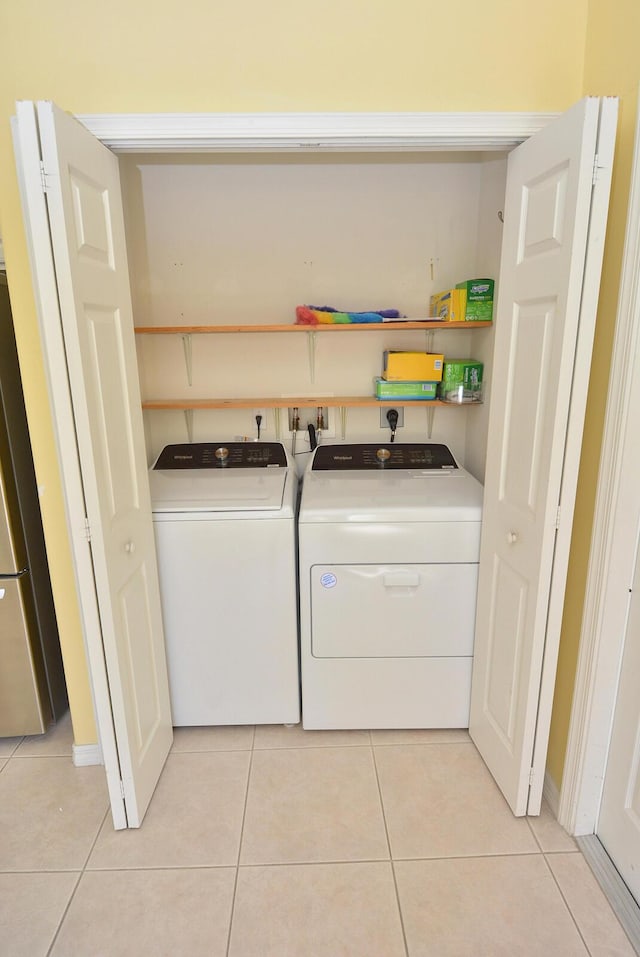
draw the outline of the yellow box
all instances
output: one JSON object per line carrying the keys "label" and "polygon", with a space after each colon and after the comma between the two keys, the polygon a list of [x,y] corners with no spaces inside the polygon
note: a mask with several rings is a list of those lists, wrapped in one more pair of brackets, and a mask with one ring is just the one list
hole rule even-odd
{"label": "yellow box", "polygon": [[430,316],[451,322],[456,321],[465,321],[466,316],[467,294],[466,289],[460,289],[454,288],[432,295],[430,301],[430,308],[429,312]]}
{"label": "yellow box", "polygon": [[444,356],[440,354],[434,354],[423,352],[407,352],[387,350],[384,355],[383,378],[388,381],[421,381],[440,382],[442,375]]}

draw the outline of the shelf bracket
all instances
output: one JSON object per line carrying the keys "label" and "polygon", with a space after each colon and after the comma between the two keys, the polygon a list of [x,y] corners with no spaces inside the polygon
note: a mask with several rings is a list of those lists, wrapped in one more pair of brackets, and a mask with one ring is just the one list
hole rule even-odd
{"label": "shelf bracket", "polygon": [[426,352],[433,352],[434,336],[434,330],[426,330],[425,334],[426,336]]}
{"label": "shelf bracket", "polygon": [[192,335],[189,333],[181,335],[183,346],[188,386],[192,386]]}
{"label": "shelf bracket", "polygon": [[340,409],[340,423],[341,437],[344,441],[346,439],[346,435],[347,415],[348,409],[344,405]]}
{"label": "shelf bracket", "polygon": [[311,383],[315,383],[315,366],[316,338],[317,334],[315,331],[307,332],[308,359],[309,365],[310,379]]}
{"label": "shelf bracket", "polygon": [[185,409],[184,412],[185,421],[188,439],[189,443],[193,443],[193,409]]}
{"label": "shelf bracket", "polygon": [[273,409],[275,428],[275,434],[276,440],[280,440],[281,433],[281,429],[280,416],[281,411],[280,407],[276,407]]}
{"label": "shelf bracket", "polygon": [[435,414],[436,410],[435,407],[430,407],[427,402],[426,414],[427,412],[427,436],[429,441],[431,440],[432,436],[433,427]]}

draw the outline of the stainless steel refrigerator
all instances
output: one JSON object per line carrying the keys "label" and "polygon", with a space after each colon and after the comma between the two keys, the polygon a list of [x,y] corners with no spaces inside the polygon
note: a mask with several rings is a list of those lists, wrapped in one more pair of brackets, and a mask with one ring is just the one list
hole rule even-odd
{"label": "stainless steel refrigerator", "polygon": [[59,640],[42,527],[40,508],[25,409],[6,276],[0,273],[0,737],[41,733],[67,709],[67,700]]}

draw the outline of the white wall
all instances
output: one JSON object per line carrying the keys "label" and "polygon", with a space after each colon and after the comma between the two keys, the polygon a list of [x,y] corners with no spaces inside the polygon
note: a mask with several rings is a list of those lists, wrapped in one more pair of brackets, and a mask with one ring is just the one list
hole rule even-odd
{"label": "white wall", "polygon": [[[504,190],[504,160],[491,160],[487,167],[481,155],[424,153],[415,155],[203,156],[178,157],[127,156],[121,158],[135,325],[178,325],[293,322],[298,303],[329,304],[345,309],[396,308],[416,318],[427,317],[430,294],[463,279],[496,274],[501,234],[497,213]],[[384,328],[376,333],[317,336],[315,383],[310,380],[306,336],[274,335],[197,336],[193,340],[193,386],[188,387],[180,337],[156,336],[137,337],[144,397],[228,397],[308,394],[369,395],[385,348],[426,349],[425,333],[395,333]],[[463,464],[468,457],[475,474],[484,472],[484,409],[436,409],[432,440],[446,442]],[[251,410],[195,412],[193,440],[202,441],[256,433]],[[182,412],[146,412],[149,461],[169,442],[187,440]],[[491,332],[435,332],[433,349],[455,358],[491,352]],[[347,440],[381,437],[379,409],[348,409]],[[405,410],[405,425],[398,440],[427,440],[427,412],[424,404]],[[274,438],[275,419],[269,412],[262,437]]]}

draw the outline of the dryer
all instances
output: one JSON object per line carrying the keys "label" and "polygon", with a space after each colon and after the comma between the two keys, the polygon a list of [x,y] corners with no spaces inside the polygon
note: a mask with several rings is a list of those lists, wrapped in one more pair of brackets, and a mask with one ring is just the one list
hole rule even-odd
{"label": "dryer", "polygon": [[295,520],[297,481],[295,469],[282,444],[271,442],[209,442],[166,446],[149,472],[166,646],[173,722],[175,726],[274,723],[298,723],[300,715],[296,579]]}
{"label": "dryer", "polygon": [[447,446],[435,444],[348,444],[318,446],[304,476],[298,526],[302,695],[304,728],[451,728],[468,726],[483,491],[481,484],[457,464]]}

